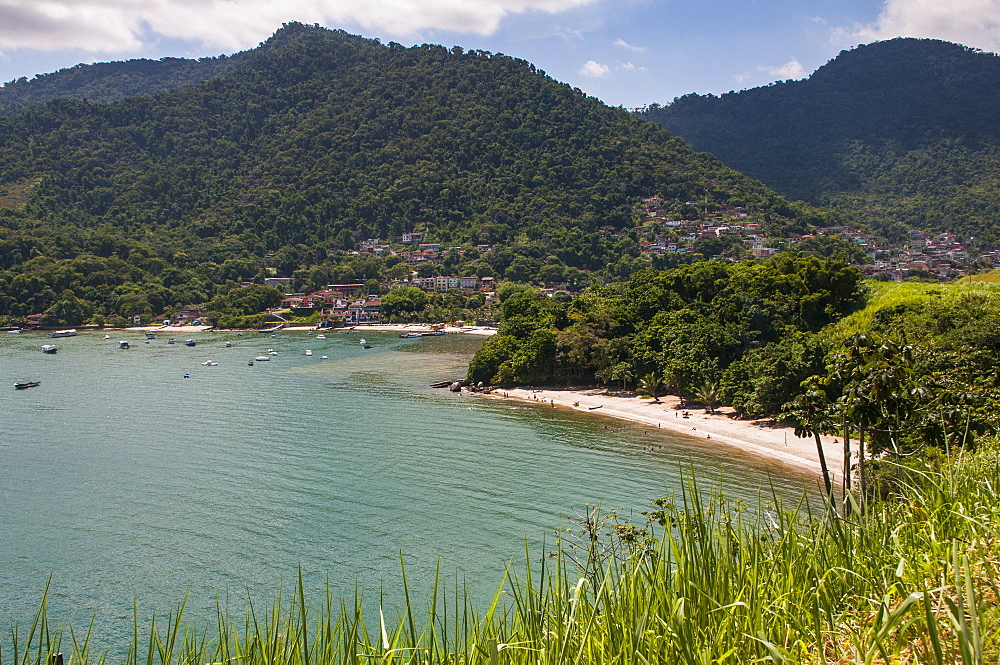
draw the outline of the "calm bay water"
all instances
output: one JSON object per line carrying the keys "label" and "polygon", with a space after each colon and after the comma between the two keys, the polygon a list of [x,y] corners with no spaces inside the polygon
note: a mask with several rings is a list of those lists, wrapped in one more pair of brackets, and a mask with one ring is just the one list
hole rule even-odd
{"label": "calm bay water", "polygon": [[[308,589],[320,595],[328,582],[334,596],[352,596],[357,586],[371,600],[383,589],[390,605],[400,597],[399,554],[403,552],[412,588],[427,591],[439,557],[443,571],[466,581],[473,595],[485,601],[499,584],[505,564],[522,556],[526,539],[540,558],[543,541],[589,503],[632,511],[638,520],[649,500],[678,490],[682,474],[693,468],[707,483],[721,482],[728,496],[754,502],[773,487],[791,499],[816,486],[812,479],[783,470],[771,470],[754,458],[696,441],[632,427],[563,410],[449,393],[427,388],[429,382],[460,376],[481,338],[454,336],[405,340],[389,334],[365,334],[375,348],[362,350],[356,334],[333,333],[319,341],[304,333],[198,335],[196,348],[125,333],[133,348],[121,351],[99,334],[85,334],[55,341],[36,334],[3,335],[0,349],[0,625],[29,625],[50,575],[49,614],[58,621],[86,625],[93,617],[100,643],[113,646],[128,638],[134,599],[141,617],[164,613],[189,594],[189,617],[212,618],[217,591],[241,614],[249,596],[269,602],[282,584],[289,593],[300,565]],[[273,347],[280,355],[249,368],[247,360]],[[16,392],[9,386],[21,380],[41,380],[41,386]],[[57,355],[42,355],[39,346],[52,341],[60,348]],[[664,447],[664,452],[645,453],[650,445]],[[219,366],[200,366],[210,358]]]}

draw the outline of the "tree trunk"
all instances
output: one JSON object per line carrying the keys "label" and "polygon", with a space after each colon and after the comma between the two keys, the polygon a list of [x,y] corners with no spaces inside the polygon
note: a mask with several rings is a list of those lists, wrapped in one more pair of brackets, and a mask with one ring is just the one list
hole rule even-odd
{"label": "tree trunk", "polygon": [[845,517],[850,515],[851,511],[851,504],[849,500],[849,496],[852,490],[852,480],[851,453],[849,423],[845,414],[843,421],[843,442],[844,460],[842,486],[844,499],[845,499],[844,510]]}
{"label": "tree trunk", "polygon": [[860,487],[859,500],[859,506],[862,514],[864,514],[864,508],[866,500],[866,493],[867,489],[866,482],[864,465],[865,457],[865,435],[866,431],[863,425],[859,430],[859,483]]}
{"label": "tree trunk", "polygon": [[821,440],[820,432],[814,432],[815,439],[822,471],[826,492],[832,509],[836,513],[836,505],[832,482],[826,460],[823,446]]}

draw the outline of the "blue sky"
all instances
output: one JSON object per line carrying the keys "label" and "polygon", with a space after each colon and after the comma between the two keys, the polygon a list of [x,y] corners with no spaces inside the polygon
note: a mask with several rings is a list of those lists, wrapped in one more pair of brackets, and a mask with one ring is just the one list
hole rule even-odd
{"label": "blue sky", "polygon": [[717,94],[805,76],[848,47],[903,35],[939,38],[994,52],[1000,50],[1000,0],[534,0],[0,0],[0,81],[52,71],[79,63],[147,57],[202,57],[252,48],[275,31],[282,22],[296,20],[405,44],[432,43],[498,52],[528,60],[556,79],[570,84],[614,106],[637,107],[653,102],[664,103],[689,92]]}

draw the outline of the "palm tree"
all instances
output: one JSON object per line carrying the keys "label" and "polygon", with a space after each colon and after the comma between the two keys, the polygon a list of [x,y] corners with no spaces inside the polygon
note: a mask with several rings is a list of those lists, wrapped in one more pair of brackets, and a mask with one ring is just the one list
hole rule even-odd
{"label": "palm tree", "polygon": [[706,380],[701,386],[694,389],[694,399],[706,405],[706,410],[710,413],[715,413],[715,409],[721,402],[721,393],[719,385],[717,381]]}
{"label": "palm tree", "polygon": [[656,372],[650,372],[640,378],[637,390],[638,393],[651,397],[655,403],[660,403],[659,395],[663,392],[664,384],[663,380]]}
{"label": "palm tree", "polygon": [[805,391],[784,406],[785,411],[780,417],[791,419],[794,424],[794,432],[797,437],[806,437],[812,434],[815,439],[826,491],[833,510],[836,510],[832,481],[829,471],[820,434],[831,431],[832,425],[830,413],[830,403],[822,386],[822,377],[812,376],[801,384]]}

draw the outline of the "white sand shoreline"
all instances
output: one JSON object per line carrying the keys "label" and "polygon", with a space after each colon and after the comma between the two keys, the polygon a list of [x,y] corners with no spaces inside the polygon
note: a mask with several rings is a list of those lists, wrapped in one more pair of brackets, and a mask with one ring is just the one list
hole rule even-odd
{"label": "white sand shoreline", "polygon": [[[669,396],[662,398],[660,403],[637,397],[608,394],[604,389],[519,388],[499,389],[490,394],[495,397],[516,399],[610,417],[653,428],[664,429],[701,441],[706,446],[736,448],[761,458],[817,476],[822,474],[814,438],[797,438],[791,428],[772,426],[766,421],[736,420],[732,408],[724,408],[711,415],[700,409],[688,409],[685,419],[677,397]],[[842,446],[835,437],[825,436],[822,438],[827,463],[835,478],[839,478],[843,462]]]}

